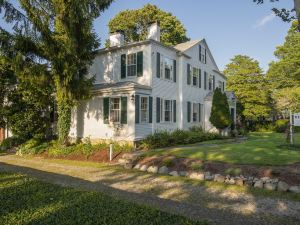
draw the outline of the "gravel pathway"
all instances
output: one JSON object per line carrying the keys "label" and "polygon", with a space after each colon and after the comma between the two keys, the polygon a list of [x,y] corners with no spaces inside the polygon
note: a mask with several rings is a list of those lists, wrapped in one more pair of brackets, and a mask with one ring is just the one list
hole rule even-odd
{"label": "gravel pathway", "polygon": [[0,171],[19,172],[24,173],[37,178],[51,183],[88,190],[102,191],[114,196],[141,204],[147,204],[168,212],[184,215],[193,219],[206,219],[211,221],[216,224],[236,225],[234,224],[253,225],[270,224],[274,225],[285,224],[300,224],[300,202],[280,199],[276,198],[258,197],[248,193],[242,193],[237,191],[222,189],[210,188],[203,186],[189,184],[180,180],[173,181],[162,176],[154,175],[147,173],[121,170],[114,167],[99,167],[77,166],[66,164],[58,163],[54,161],[37,158],[32,159],[19,157],[14,155],[2,155],[0,158]]}

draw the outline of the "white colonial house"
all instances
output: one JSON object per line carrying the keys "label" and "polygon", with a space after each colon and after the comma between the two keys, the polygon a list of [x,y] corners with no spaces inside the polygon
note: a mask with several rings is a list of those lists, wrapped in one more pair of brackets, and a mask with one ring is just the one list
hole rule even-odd
{"label": "white colonial house", "polygon": [[[154,23],[149,26],[148,40],[130,43],[124,43],[124,36],[122,32],[113,33],[110,37],[110,47],[99,50],[89,72],[90,76],[95,76],[95,82],[92,99],[81,103],[73,112],[70,136],[74,138],[108,139],[130,141],[138,141],[155,132],[164,130],[171,131],[178,129],[186,130],[195,126],[201,127],[207,131],[215,131],[214,127],[209,122],[213,90],[218,87],[225,91],[226,83],[226,78],[219,70],[205,39],[186,42],[173,47],[167,46],[160,42],[160,28],[158,23]],[[235,97],[233,93],[227,92],[231,113],[235,122],[236,112]]]}

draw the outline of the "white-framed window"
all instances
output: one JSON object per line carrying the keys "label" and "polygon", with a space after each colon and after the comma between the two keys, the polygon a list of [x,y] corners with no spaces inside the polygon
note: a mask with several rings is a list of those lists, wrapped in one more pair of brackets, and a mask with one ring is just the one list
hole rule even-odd
{"label": "white-framed window", "polygon": [[127,76],[136,76],[137,74],[137,54],[135,53],[131,53],[133,54],[128,54],[127,57]]}
{"label": "white-framed window", "polygon": [[200,60],[202,63],[206,63],[206,49],[204,47],[200,46],[199,49],[200,47],[199,51],[200,55]]}
{"label": "white-framed window", "polygon": [[173,73],[173,60],[170,59],[166,57],[164,57],[164,78],[168,80],[173,80],[172,71]]}
{"label": "white-framed window", "polygon": [[199,69],[194,67],[193,70],[193,75],[192,73],[193,77],[192,75],[193,81],[193,86],[198,86],[199,78],[198,80],[199,74]]}
{"label": "white-framed window", "polygon": [[193,122],[197,122],[199,117],[199,104],[195,103],[193,103],[193,116],[192,114],[193,118],[192,116]]}
{"label": "white-framed window", "polygon": [[149,98],[147,97],[141,97],[140,103],[141,103],[140,111],[141,113],[140,112],[141,116],[141,123],[147,123],[148,121],[148,115],[149,109],[148,111],[149,104],[148,102]]}
{"label": "white-framed window", "polygon": [[120,121],[121,107],[121,103],[120,98],[110,98],[110,122],[115,123],[119,123]]}
{"label": "white-framed window", "polygon": [[172,101],[170,100],[164,100],[164,121],[167,122],[171,122],[172,120]]}
{"label": "white-framed window", "polygon": [[209,90],[212,90],[213,88],[213,78],[211,75],[209,78]]}
{"label": "white-framed window", "polygon": [[222,81],[218,81],[218,87],[222,92],[223,90],[223,85]]}

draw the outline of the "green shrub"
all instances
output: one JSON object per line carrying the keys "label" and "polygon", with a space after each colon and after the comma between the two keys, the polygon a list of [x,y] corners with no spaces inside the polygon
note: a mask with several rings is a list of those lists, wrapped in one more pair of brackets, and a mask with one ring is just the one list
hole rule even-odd
{"label": "green shrub", "polygon": [[241,169],[239,168],[229,168],[225,170],[225,174],[227,174],[233,176],[239,176],[241,173]]}
{"label": "green shrub", "polygon": [[9,137],[3,140],[0,145],[0,149],[1,151],[5,151],[9,150],[14,147],[16,147],[24,142],[23,139],[22,139],[18,137],[12,136],[14,137]]}
{"label": "green shrub", "polygon": [[162,165],[168,167],[173,167],[174,166],[174,162],[172,158],[165,158],[164,160],[163,158]]}
{"label": "green shrub", "polygon": [[269,122],[269,123],[260,124],[256,124],[255,129],[255,131],[260,132],[271,132],[275,130],[275,125]]}
{"label": "green shrub", "polygon": [[289,120],[283,119],[279,119],[281,120],[277,120],[275,123],[274,131],[280,133],[284,133],[286,130],[288,126]]}
{"label": "green shrub", "polygon": [[197,128],[191,128],[191,130],[189,131],[180,130],[176,130],[170,133],[165,131],[161,132],[156,132],[156,133],[145,138],[141,143],[139,147],[143,149],[151,149],[167,147],[179,145],[183,145],[196,143],[211,140],[218,139],[222,137],[218,134],[216,133],[211,133],[205,132],[201,129]]}

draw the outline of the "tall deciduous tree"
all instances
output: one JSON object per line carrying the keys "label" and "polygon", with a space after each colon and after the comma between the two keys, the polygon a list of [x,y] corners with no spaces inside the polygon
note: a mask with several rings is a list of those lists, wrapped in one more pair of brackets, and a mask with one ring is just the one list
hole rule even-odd
{"label": "tall deciduous tree", "polygon": [[[282,9],[274,8],[272,9],[275,14],[280,17],[283,21],[288,22],[290,22],[296,19],[298,19],[298,31],[300,31],[300,0],[293,0],[294,2],[294,7],[293,9],[289,9],[283,8]],[[253,0],[253,2],[255,2],[258,4],[262,4],[267,0]],[[279,0],[268,0],[271,2],[277,2],[281,0]]]}
{"label": "tall deciduous tree", "polygon": [[278,60],[270,64],[269,70],[267,74],[267,78],[270,84],[272,92],[273,98],[279,110],[285,110],[287,109],[295,111],[300,111],[300,100],[299,102],[300,94],[300,33],[297,31],[298,21],[294,21],[285,39],[285,43],[277,48],[274,54]]}
{"label": "tall deciduous tree", "polygon": [[181,22],[174,16],[170,13],[164,11],[160,9],[155,5],[147,4],[143,8],[135,10],[126,10],[121,12],[114,17],[109,23],[109,31],[114,32],[118,30],[124,31],[125,35],[125,40],[128,42],[145,40],[147,37],[147,31],[148,27],[151,22],[159,21],[161,28],[161,42],[165,44],[170,46],[185,42],[189,40],[186,35],[186,30]]}
{"label": "tall deciduous tree", "polygon": [[210,118],[210,121],[219,131],[221,134],[221,130],[227,128],[232,123],[230,113],[228,101],[225,93],[221,93],[223,92],[218,88],[216,88],[213,95],[212,106]]}
{"label": "tall deciduous tree", "polygon": [[[19,40],[20,51],[22,54],[23,58],[40,59],[40,61],[46,62],[49,70],[49,79],[53,80],[55,88],[55,92],[58,109],[58,127],[59,139],[61,143],[67,143],[71,120],[71,109],[79,101],[89,96],[89,90],[92,85],[93,79],[88,79],[87,76],[88,67],[94,58],[96,49],[99,45],[98,39],[92,27],[94,19],[111,4],[112,0],[50,0],[52,1],[37,0],[33,1],[29,0],[19,0],[20,5],[25,13],[25,20],[30,22],[32,30],[38,33],[37,38],[33,38],[29,36],[24,37],[24,34]],[[20,18],[11,16],[12,20],[20,21]],[[18,13],[12,13],[18,15]]]}
{"label": "tall deciduous tree", "polygon": [[246,120],[257,120],[260,118],[269,116],[270,110],[268,92],[266,80],[261,68],[259,66],[259,62],[247,56],[237,55],[231,61],[225,68],[224,72],[228,78],[227,83],[227,89],[235,92],[235,94],[241,104],[243,109],[242,114]]}

